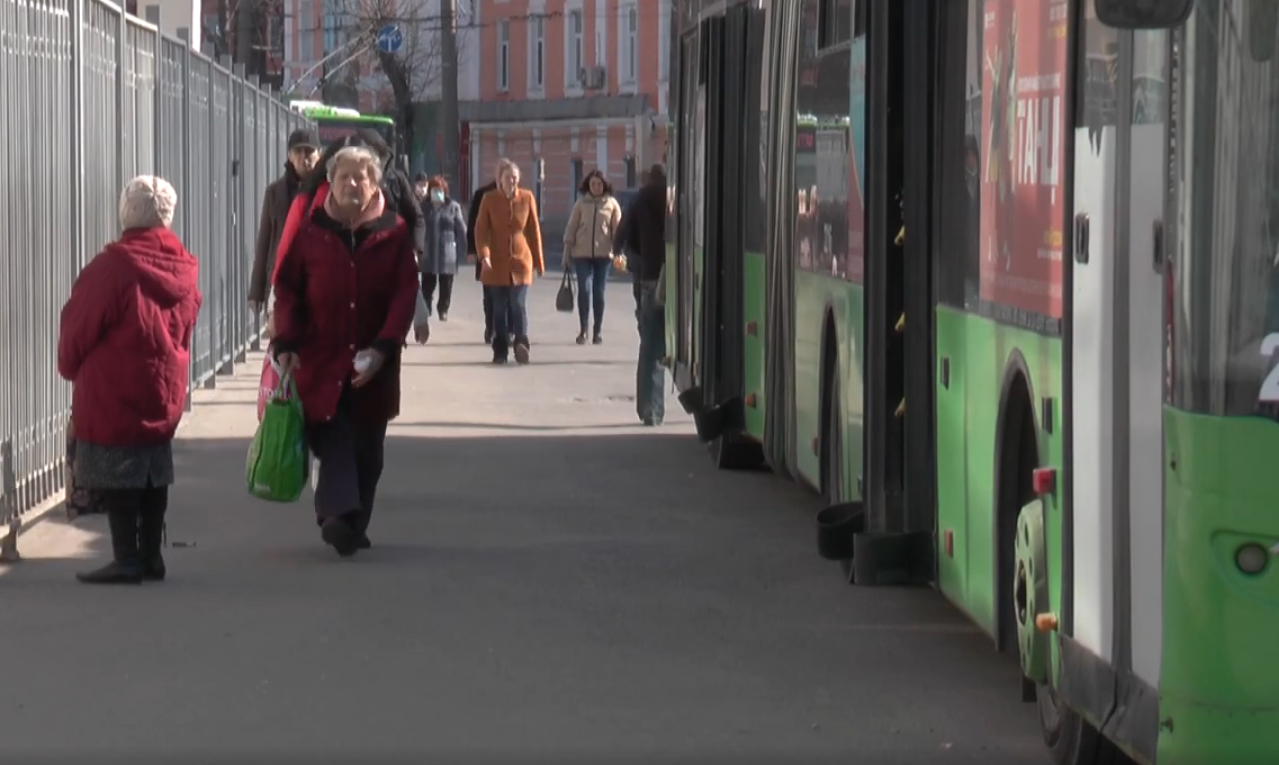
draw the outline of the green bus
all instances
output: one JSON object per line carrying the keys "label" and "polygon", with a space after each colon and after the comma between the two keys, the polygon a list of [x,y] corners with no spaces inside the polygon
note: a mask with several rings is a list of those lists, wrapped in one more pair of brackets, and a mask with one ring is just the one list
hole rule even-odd
{"label": "green bus", "polygon": [[369,128],[379,133],[393,151],[397,145],[395,122],[392,118],[378,115],[365,115],[354,109],[327,105],[317,101],[295,100],[290,102],[290,109],[315,121],[319,139],[325,146],[340,139],[354,134],[359,129]]}
{"label": "green bus", "polygon": [[823,495],[828,505],[816,518],[819,552],[856,586],[931,583],[1020,664],[1022,698],[1038,705],[1044,741],[1054,763],[1077,765],[1128,761],[1166,765],[1279,760],[1279,670],[1266,649],[1279,630],[1279,489],[1263,480],[1279,437],[1279,2],[1249,0],[688,0],[677,8],[667,295],[668,365],[717,467],[769,467]]}

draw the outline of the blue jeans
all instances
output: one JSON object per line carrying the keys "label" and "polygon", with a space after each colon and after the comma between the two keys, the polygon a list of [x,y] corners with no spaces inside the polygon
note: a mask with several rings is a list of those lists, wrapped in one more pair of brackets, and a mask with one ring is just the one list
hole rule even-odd
{"label": "blue jeans", "polygon": [[[611,266],[611,258],[574,258],[572,262],[576,274],[577,286],[577,297],[580,326],[584,334],[587,326],[592,326],[595,334],[599,334],[602,327],[605,304],[605,291]],[[589,323],[592,307],[594,311],[595,319],[593,325]]]}
{"label": "blue jeans", "polygon": [[508,350],[509,337],[513,334],[517,343],[528,344],[528,326],[526,300],[528,285],[510,285],[504,286],[490,287],[493,304],[494,337],[491,344],[496,355],[504,357]]}
{"label": "blue jeans", "polygon": [[637,415],[644,424],[660,424],[664,418],[665,388],[665,370],[663,362],[666,355],[665,322],[665,307],[656,305],[656,282],[646,282],[641,285],[640,336],[636,383],[636,399]]}

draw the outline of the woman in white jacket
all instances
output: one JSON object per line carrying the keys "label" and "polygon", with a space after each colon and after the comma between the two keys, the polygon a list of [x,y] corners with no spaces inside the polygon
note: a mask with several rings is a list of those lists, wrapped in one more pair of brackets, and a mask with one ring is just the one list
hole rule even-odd
{"label": "woman in white jacket", "polygon": [[[592,339],[597,346],[602,343],[602,324],[605,305],[604,294],[613,258],[613,240],[621,219],[621,209],[613,194],[613,189],[599,170],[594,170],[583,179],[580,188],[581,196],[574,207],[564,233],[563,265],[566,270],[571,266],[576,273],[580,330],[576,343],[585,345],[588,327],[593,328]],[[594,324],[590,323],[592,307],[594,312]]]}

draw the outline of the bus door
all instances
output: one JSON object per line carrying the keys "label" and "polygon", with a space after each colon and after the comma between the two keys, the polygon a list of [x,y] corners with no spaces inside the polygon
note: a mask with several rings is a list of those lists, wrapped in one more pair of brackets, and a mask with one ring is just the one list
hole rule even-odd
{"label": "bus door", "polygon": [[[1163,228],[1169,176],[1166,86],[1170,59],[1169,32],[1162,30],[1125,31],[1107,27],[1096,18],[1095,0],[1083,0],[1077,45],[1071,298],[1069,439],[1073,548],[1073,607],[1068,629],[1072,642],[1113,667],[1121,678],[1137,678],[1152,696],[1158,687],[1162,645],[1163,500],[1163,408],[1165,381],[1165,308]],[[1094,711],[1098,700],[1078,698],[1066,672],[1060,689],[1067,702]]]}
{"label": "bus door", "polygon": [[700,280],[706,235],[705,182],[705,164],[707,133],[704,58],[702,51],[704,23],[698,23],[681,38],[679,68],[680,73],[677,166],[675,175],[678,192],[678,234],[675,257],[676,284],[673,317],[668,307],[668,351],[673,360],[672,370],[679,388],[686,389],[698,384],[696,339],[700,337]]}

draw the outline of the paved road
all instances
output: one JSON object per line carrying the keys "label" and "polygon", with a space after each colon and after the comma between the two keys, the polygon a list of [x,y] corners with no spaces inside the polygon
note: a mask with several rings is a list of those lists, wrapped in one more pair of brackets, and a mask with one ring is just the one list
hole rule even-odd
{"label": "paved road", "polygon": [[103,522],[95,517],[68,525],[51,515],[20,540],[28,561],[0,571],[0,762],[27,763],[88,753],[178,764],[193,755],[295,756],[299,761],[375,763],[406,755],[454,754],[445,761],[713,761],[907,763],[1046,763],[1031,706],[1019,703],[1017,670],[931,590],[852,589],[813,551],[812,498],[772,476],[713,472],[672,396],[666,428],[638,428],[632,400],[635,335],[628,290],[615,288],[603,347],[574,346],[575,321],[553,312],[554,278],[545,279],[532,294],[534,365],[493,369],[480,342],[478,290],[463,277],[450,324],[436,326],[431,344],[407,353],[404,414],[391,428],[372,551],[342,561],[320,543],[307,505],[277,506],[253,501],[242,490],[244,454],[254,426],[255,362],[200,396],[178,442],[180,484],[173,489],[170,534],[170,581],[138,588],[92,588],[73,582],[72,573],[104,553]]}

